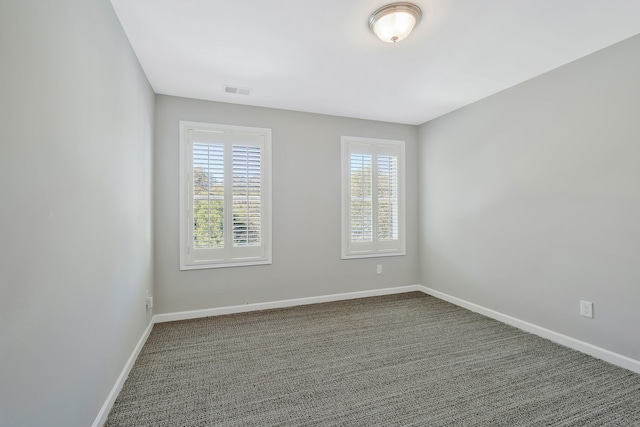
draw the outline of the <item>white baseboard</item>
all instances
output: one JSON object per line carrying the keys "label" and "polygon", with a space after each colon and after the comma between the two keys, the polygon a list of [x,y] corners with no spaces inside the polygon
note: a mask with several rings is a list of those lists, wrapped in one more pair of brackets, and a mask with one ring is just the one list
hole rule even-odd
{"label": "white baseboard", "polygon": [[421,287],[416,285],[378,289],[374,290],[353,292],[301,298],[259,303],[223,307],[207,309],[188,311],[160,314],[154,315],[154,323],[182,320],[246,312],[313,304],[320,303],[377,296],[419,291]]}
{"label": "white baseboard", "polygon": [[417,287],[421,292],[470,310],[501,322],[550,340],[557,343],[613,364],[640,374],[640,361],[628,357],[556,332],[496,311],[424,286],[418,285]]}
{"label": "white baseboard", "polygon": [[143,333],[126,363],[122,371],[116,381],[112,389],[92,425],[92,427],[102,427],[106,421],[107,417],[131,370],[139,354],[151,332],[154,322],[152,319]]}

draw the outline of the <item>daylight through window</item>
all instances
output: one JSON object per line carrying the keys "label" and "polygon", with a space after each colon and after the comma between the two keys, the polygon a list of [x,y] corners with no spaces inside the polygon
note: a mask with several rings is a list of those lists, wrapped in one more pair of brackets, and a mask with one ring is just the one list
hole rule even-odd
{"label": "daylight through window", "polygon": [[270,161],[271,133],[269,129],[265,129],[186,122],[181,122],[181,180],[182,198],[181,245],[181,269],[208,268],[270,263],[271,258],[270,237],[270,176]]}
{"label": "daylight through window", "polygon": [[342,258],[354,258],[376,256],[403,255],[405,251],[404,234],[404,141],[351,137],[342,137],[342,188],[343,198],[342,209],[343,227]]}

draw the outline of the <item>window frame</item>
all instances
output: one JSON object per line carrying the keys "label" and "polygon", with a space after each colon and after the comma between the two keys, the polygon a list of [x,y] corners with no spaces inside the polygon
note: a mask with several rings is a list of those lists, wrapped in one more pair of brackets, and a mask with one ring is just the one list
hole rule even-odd
{"label": "window frame", "polygon": [[[393,256],[402,256],[406,254],[405,181],[405,141],[362,137],[342,136],[341,141],[341,259],[351,259]],[[362,245],[351,240],[351,225],[350,210],[352,200],[350,180],[351,156],[353,152],[363,154],[371,154],[372,172],[372,238],[370,244]],[[379,195],[377,188],[376,174],[378,166],[378,156],[389,153],[397,153],[397,177],[398,239],[391,241],[396,243],[391,245],[386,241],[379,241],[376,233],[378,225],[375,220],[379,214],[375,211],[377,206]]]}
{"label": "window frame", "polygon": [[[180,195],[180,270],[188,270],[272,264],[272,174],[271,129],[187,121],[179,121],[180,175],[179,179]],[[193,243],[194,225],[193,203],[194,195],[193,171],[194,165],[193,142],[189,136],[193,132],[201,132],[224,133],[221,144],[225,147],[225,159],[231,159],[233,155],[233,146],[260,146],[260,200],[261,206],[260,229],[260,246],[250,246],[245,256],[233,256],[243,251],[233,244],[233,233],[226,239],[231,245],[224,245],[221,250],[209,250],[210,254],[217,253],[222,255],[222,259],[199,259],[191,254],[203,254],[202,249],[196,249]],[[225,209],[233,205],[233,197],[232,178],[226,173],[234,168],[232,163],[225,167],[224,180],[224,194],[225,206],[223,219],[226,229],[231,230],[228,226],[233,220],[233,209]],[[258,136],[262,140],[261,144],[244,143],[234,144],[234,137],[241,134]],[[255,252],[260,252],[256,257]]]}

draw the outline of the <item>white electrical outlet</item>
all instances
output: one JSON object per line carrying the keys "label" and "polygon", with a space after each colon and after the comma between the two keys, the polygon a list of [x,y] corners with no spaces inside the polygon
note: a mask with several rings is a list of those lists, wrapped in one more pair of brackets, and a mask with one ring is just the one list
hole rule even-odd
{"label": "white electrical outlet", "polygon": [[593,318],[593,304],[594,303],[582,300],[580,302],[580,315],[585,317],[592,318]]}
{"label": "white electrical outlet", "polygon": [[148,290],[146,300],[146,309],[149,310],[153,308],[153,297],[152,297],[150,292]]}
{"label": "white electrical outlet", "polygon": [[382,274],[382,265],[377,265],[376,275],[377,274]]}

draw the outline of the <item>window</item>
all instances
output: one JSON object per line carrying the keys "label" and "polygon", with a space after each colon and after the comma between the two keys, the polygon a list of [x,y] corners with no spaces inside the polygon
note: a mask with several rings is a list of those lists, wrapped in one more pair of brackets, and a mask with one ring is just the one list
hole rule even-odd
{"label": "window", "polygon": [[404,205],[404,141],[386,140],[342,136],[342,259],[370,257],[405,255]]}
{"label": "window", "polygon": [[180,122],[181,194],[181,270],[263,264],[271,264],[271,129],[266,129],[188,122]]}

